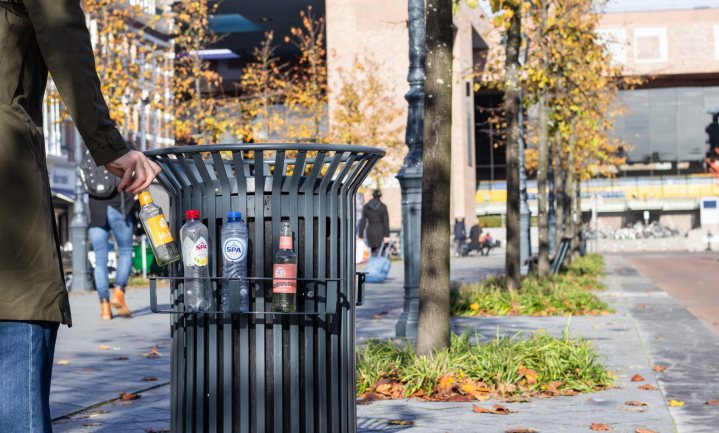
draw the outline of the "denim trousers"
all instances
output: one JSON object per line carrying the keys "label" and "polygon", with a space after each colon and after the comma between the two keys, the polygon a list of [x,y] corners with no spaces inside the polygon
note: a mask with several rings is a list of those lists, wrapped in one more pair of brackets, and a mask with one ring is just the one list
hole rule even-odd
{"label": "denim trousers", "polygon": [[53,322],[0,321],[0,433],[52,433],[49,398],[55,344],[59,323]]}
{"label": "denim trousers", "polygon": [[110,230],[113,234],[119,253],[114,284],[124,290],[127,284],[132,265],[133,227],[133,215],[131,214],[126,217],[119,211],[108,205],[107,212],[107,221],[105,227],[90,227],[89,234],[95,254],[94,280],[100,301],[110,300],[109,290],[108,261]]}

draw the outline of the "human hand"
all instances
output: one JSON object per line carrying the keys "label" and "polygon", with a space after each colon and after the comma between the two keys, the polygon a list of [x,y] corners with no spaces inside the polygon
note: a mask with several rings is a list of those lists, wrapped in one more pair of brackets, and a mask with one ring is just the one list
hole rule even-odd
{"label": "human hand", "polygon": [[161,169],[157,164],[149,160],[142,152],[131,150],[131,151],[105,165],[105,169],[122,179],[118,187],[118,191],[127,191],[134,194],[138,194],[149,186],[156,176],[160,173]]}
{"label": "human hand", "polygon": [[384,243],[389,243],[390,239],[390,237],[384,237],[383,240]]}

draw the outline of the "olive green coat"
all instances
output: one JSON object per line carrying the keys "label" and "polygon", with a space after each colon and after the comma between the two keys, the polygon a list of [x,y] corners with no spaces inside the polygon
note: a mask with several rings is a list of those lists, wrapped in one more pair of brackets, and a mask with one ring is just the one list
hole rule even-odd
{"label": "olive green coat", "polygon": [[105,164],[127,153],[129,149],[111,120],[101,92],[85,17],[78,0],[0,0],[0,320],[42,320],[71,324],[71,317],[67,293],[62,272],[48,176],[42,126],[42,102],[49,70],[65,103],[96,163]]}

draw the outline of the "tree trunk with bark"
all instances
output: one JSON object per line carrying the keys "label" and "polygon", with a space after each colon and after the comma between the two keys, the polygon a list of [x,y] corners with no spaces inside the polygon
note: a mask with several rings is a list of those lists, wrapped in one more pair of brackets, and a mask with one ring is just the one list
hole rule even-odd
{"label": "tree trunk with bark", "polygon": [[556,215],[555,226],[556,224],[555,235],[555,244],[558,248],[565,233],[566,194],[565,189],[567,174],[563,166],[564,157],[563,144],[557,132],[557,136],[554,148],[554,155],[553,159],[554,167],[554,172],[556,176],[555,187]]}
{"label": "tree trunk with bark", "polygon": [[539,149],[537,173],[538,201],[538,273],[539,277],[546,277],[550,274],[549,251],[548,201],[548,193],[547,189],[549,152],[548,133],[549,112],[548,99],[545,91],[539,98],[539,124],[540,131],[539,140]]}
{"label": "tree trunk with bark", "polygon": [[432,356],[434,351],[447,347],[450,342],[450,196],[451,140],[452,68],[453,23],[452,0],[430,0],[426,6],[426,68],[423,173],[422,184],[421,267],[419,292],[420,300],[417,351],[419,355]]}
{"label": "tree trunk with bark", "polygon": [[506,150],[507,180],[506,237],[506,290],[516,290],[520,288],[520,268],[521,264],[520,253],[520,204],[519,181],[519,152],[523,151],[520,147],[520,134],[519,115],[520,111],[519,62],[519,51],[521,43],[521,11],[518,4],[513,6],[513,13],[507,33],[506,54],[506,78],[504,106],[506,114],[507,132]]}
{"label": "tree trunk with bark", "polygon": [[574,206],[574,223],[571,253],[572,259],[573,259],[579,256],[581,252],[581,247],[583,226],[581,206],[581,179],[575,179],[574,184],[574,192],[573,190],[574,200],[573,204]]}

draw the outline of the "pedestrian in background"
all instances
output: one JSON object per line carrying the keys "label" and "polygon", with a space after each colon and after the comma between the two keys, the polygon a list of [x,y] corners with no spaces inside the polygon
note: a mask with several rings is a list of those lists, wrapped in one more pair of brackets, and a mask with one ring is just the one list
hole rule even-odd
{"label": "pedestrian in background", "polygon": [[466,229],[465,225],[464,218],[455,218],[454,230],[455,250],[455,256],[458,257],[463,256],[463,246],[467,238],[466,233]]}
{"label": "pedestrian in background", "polygon": [[387,207],[382,203],[380,199],[382,195],[380,190],[375,190],[372,194],[373,198],[365,204],[362,210],[362,217],[360,222],[359,237],[366,238],[368,244],[371,249],[373,255],[376,255],[385,242],[389,241],[389,221]]}
{"label": "pedestrian in background", "polygon": [[111,119],[101,91],[85,16],[78,0],[0,0],[0,246],[0,328],[0,433],[48,433],[52,432],[49,398],[55,344],[59,323],[71,325],[70,307],[62,269],[58,232],[55,221],[45,155],[43,132],[43,100],[49,71],[69,112],[96,164],[103,165],[121,180],[117,189],[137,193],[149,186],[161,169],[141,153],[130,149]]}
{"label": "pedestrian in background", "polygon": [[[95,263],[94,276],[96,288],[100,302],[101,320],[109,320],[113,318],[111,306],[115,308],[118,316],[131,317],[131,311],[126,304],[124,296],[132,265],[132,258],[133,236],[135,222],[133,209],[135,204],[134,197],[124,192],[115,191],[108,197],[96,197],[89,193],[90,224],[89,235],[95,255]],[[118,249],[117,269],[115,273],[114,288],[111,298],[109,291],[109,271],[108,267],[109,241],[111,231]]]}
{"label": "pedestrian in background", "polygon": [[474,225],[470,228],[469,237],[468,252],[475,251],[480,251],[481,247],[480,237],[481,237],[483,231],[479,222],[479,220],[477,220]]}

